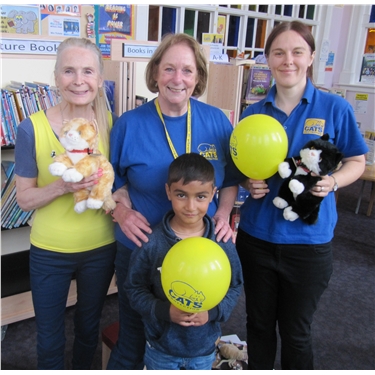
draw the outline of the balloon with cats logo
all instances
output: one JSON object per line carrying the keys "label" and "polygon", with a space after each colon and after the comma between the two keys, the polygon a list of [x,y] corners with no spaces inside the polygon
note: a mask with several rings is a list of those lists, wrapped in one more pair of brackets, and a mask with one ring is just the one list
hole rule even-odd
{"label": "balloon with cats logo", "polygon": [[231,277],[231,268],[229,260],[223,249],[216,243],[209,239],[201,237],[191,237],[182,240],[175,244],[167,253],[163,261],[161,269],[161,280],[163,289],[169,301],[178,308],[186,312],[200,312],[209,310],[216,306],[225,296],[229,288]]}
{"label": "balloon with cats logo", "polygon": [[278,170],[278,165],[286,159],[288,148],[288,139],[285,131],[283,127],[277,120],[270,116],[262,114],[256,114],[245,117],[237,124],[232,133],[230,140],[230,151],[234,163],[243,174],[248,177],[257,180],[264,180],[274,175]]}

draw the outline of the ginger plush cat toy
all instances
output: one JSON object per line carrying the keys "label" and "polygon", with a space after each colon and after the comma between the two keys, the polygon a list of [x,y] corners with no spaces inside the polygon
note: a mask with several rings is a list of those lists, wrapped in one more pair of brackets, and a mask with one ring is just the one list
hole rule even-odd
{"label": "ginger plush cat toy", "polygon": [[98,132],[96,122],[81,118],[75,118],[65,122],[60,135],[60,142],[64,147],[66,152],[55,157],[53,163],[49,165],[49,170],[52,175],[61,177],[66,182],[78,182],[98,171],[98,169],[102,169],[103,174],[98,180],[97,184],[89,188],[78,191],[73,194],[75,203],[74,210],[78,213],[83,213],[87,208],[94,209],[98,209],[102,208],[107,211],[113,210],[116,204],[112,197],[111,191],[114,180],[114,174],[113,167],[105,156],[100,153],[97,147],[98,139]]}
{"label": "ginger plush cat toy", "polygon": [[[323,198],[311,194],[310,190],[323,176],[328,174],[335,170],[341,162],[343,155],[334,144],[330,143],[328,134],[324,134],[322,137],[309,141],[300,151],[300,156],[292,158],[288,158],[283,162],[279,164],[278,169],[280,175],[284,180],[279,190],[278,195],[273,201],[274,205],[280,209],[283,209],[283,215],[286,220],[293,221],[299,218],[309,225],[313,224],[317,221],[320,205]],[[317,176],[313,176],[310,172],[314,172]]]}

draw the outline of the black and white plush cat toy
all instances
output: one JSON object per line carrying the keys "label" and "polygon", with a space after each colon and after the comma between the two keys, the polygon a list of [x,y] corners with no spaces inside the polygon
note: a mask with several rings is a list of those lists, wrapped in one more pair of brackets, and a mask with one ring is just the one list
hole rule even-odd
{"label": "black and white plush cat toy", "polygon": [[[281,177],[285,180],[281,186],[277,197],[274,198],[273,203],[276,207],[284,210],[283,215],[286,220],[293,221],[299,217],[308,224],[313,224],[317,221],[320,205],[323,198],[311,194],[310,190],[323,176],[328,174],[336,169],[343,158],[343,154],[338,150],[336,146],[329,142],[329,135],[325,134],[317,139],[310,141],[300,150],[300,157],[288,158],[278,166],[278,171]],[[319,176],[310,175],[312,171]]]}

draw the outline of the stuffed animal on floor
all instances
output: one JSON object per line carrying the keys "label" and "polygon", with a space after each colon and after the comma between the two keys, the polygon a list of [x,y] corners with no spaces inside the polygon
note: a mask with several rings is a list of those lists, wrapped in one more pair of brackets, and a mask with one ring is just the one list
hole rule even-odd
{"label": "stuffed animal on floor", "polygon": [[112,187],[114,180],[114,174],[113,167],[105,156],[101,154],[98,148],[98,131],[96,122],[81,118],[75,118],[65,122],[59,138],[60,142],[65,148],[66,152],[60,155],[55,156],[53,163],[49,165],[49,170],[52,175],[61,177],[66,182],[78,182],[101,169],[104,174],[98,179],[98,183],[89,188],[78,191],[73,194],[75,203],[74,210],[78,213],[84,212],[87,208],[94,209],[98,209],[102,208],[107,211],[113,210],[116,204],[112,197]]}
{"label": "stuffed animal on floor", "polygon": [[247,361],[248,359],[247,348],[244,347],[241,349],[237,346],[231,342],[229,343],[219,344],[218,347],[220,356],[220,360],[215,366],[218,370],[222,364],[227,362],[230,369],[238,370],[242,370],[241,361]]}
{"label": "stuffed animal on floor", "polygon": [[[322,176],[329,174],[337,168],[344,155],[338,150],[336,146],[329,142],[329,135],[325,134],[317,139],[310,141],[300,150],[300,157],[288,158],[278,166],[278,171],[280,175],[284,180],[278,192],[278,196],[274,198],[273,204],[280,209],[283,209],[283,215],[286,220],[293,221],[299,217],[308,224],[313,224],[317,221],[320,205],[323,198],[311,194],[310,189],[320,180]],[[314,172],[318,176],[313,176],[310,172]]]}

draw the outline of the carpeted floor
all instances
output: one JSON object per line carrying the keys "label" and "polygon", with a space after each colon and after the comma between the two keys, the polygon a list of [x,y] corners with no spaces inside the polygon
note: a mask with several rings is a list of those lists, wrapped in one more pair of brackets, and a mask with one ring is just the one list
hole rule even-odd
{"label": "carpeted floor", "polygon": [[[315,355],[315,368],[327,370],[375,370],[375,271],[374,267],[375,221],[375,207],[370,217],[366,216],[370,192],[370,183],[366,183],[363,200],[358,215],[354,213],[362,181],[358,181],[351,186],[340,190],[338,202],[339,221],[336,229],[334,243],[334,272],[327,290],[321,300],[313,325],[313,340]],[[1,370],[25,370],[36,369],[36,335],[34,318],[9,325],[4,339],[1,344]],[[241,340],[246,340],[244,297],[242,296],[230,319],[222,326],[223,334],[237,334]],[[110,295],[107,299],[103,312],[101,324],[102,329],[118,319],[117,295]],[[66,369],[70,368],[73,333],[73,321],[74,306],[66,311]],[[92,369],[101,369],[101,342],[100,339]],[[280,369],[279,358],[275,364],[275,369]]]}

